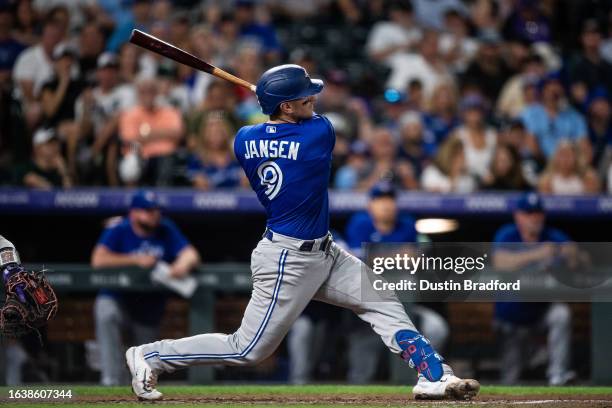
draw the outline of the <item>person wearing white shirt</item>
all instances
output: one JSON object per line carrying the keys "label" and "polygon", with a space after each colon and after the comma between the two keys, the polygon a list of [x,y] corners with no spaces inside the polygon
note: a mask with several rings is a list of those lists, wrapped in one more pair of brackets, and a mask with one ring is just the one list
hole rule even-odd
{"label": "person wearing white shirt", "polygon": [[428,100],[436,87],[442,83],[446,82],[453,83],[454,79],[450,74],[445,63],[439,53],[438,42],[439,44],[439,36],[437,32],[433,31],[426,31],[423,36],[420,42],[420,53],[416,54],[411,54],[405,53],[392,56],[390,65],[392,70],[387,83],[387,87],[403,92],[412,80],[419,80],[423,85],[423,91],[425,99]]}
{"label": "person wearing white shirt", "polygon": [[390,65],[394,56],[411,52],[415,49],[422,36],[420,28],[414,22],[414,16],[410,3],[401,2],[396,2],[391,5],[389,11],[389,20],[378,22],[372,29],[368,37],[366,48],[369,56],[374,60]]}
{"label": "person wearing white shirt", "polygon": [[19,55],[13,68],[13,78],[17,86],[17,95],[20,99],[28,104],[34,102],[37,98],[43,84],[50,79],[54,74],[52,59],[52,55],[55,48],[63,39],[64,31],[55,21],[49,20],[44,23],[41,39],[40,43],[30,47],[25,50]]}

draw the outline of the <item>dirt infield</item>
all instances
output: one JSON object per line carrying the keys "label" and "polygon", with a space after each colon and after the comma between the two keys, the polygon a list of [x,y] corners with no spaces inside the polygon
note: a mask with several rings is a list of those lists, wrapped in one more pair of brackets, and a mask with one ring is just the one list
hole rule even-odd
{"label": "dirt infield", "polygon": [[[612,395],[565,395],[561,396],[557,394],[531,396],[509,395],[481,395],[470,401],[415,401],[409,393],[404,394],[390,394],[370,395],[356,394],[334,395],[318,394],[300,395],[225,395],[197,395],[179,396],[173,395],[154,403],[161,405],[181,405],[254,406],[313,406],[334,406],[338,405],[359,407],[398,406],[421,407],[472,406],[496,407],[517,406],[560,407],[612,407]],[[97,406],[111,404],[121,405],[137,402],[133,396],[109,396],[81,396],[69,401],[63,401],[61,405],[88,405]],[[18,402],[12,401],[15,406],[22,405]],[[19,401],[25,404],[35,401]],[[54,401],[45,401],[52,403],[58,403]],[[8,402],[4,400],[0,404]]]}
{"label": "dirt infield", "polygon": [[[587,407],[612,408],[612,387],[564,387],[560,388],[538,387],[510,387],[484,386],[481,395],[470,401],[415,401],[410,392],[410,387],[394,386],[348,386],[342,385],[294,386],[238,385],[223,385],[221,386],[171,386],[159,388],[164,394],[164,400],[153,403],[163,406],[181,406],[185,408],[204,406],[241,407],[312,406],[323,408],[343,406],[354,408],[385,407],[435,408],[465,406],[501,408],[514,406],[563,407]],[[107,408],[138,408],[152,403],[139,403],[132,394],[129,387],[66,386],[55,386],[65,390],[71,389],[73,398],[61,400],[40,400],[8,399],[10,388],[0,386],[0,406],[7,406],[23,408],[46,406],[55,406]]]}

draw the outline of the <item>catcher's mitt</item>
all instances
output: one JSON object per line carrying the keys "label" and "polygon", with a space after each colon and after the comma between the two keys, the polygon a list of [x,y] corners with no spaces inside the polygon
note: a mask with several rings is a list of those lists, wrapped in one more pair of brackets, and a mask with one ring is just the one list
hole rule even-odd
{"label": "catcher's mitt", "polygon": [[58,306],[58,301],[55,293],[44,274],[44,271],[34,272],[26,271],[19,265],[19,270],[11,272],[5,283],[6,299],[0,310],[0,332],[3,336],[13,338],[18,337],[33,331],[38,332],[38,329],[46,325],[49,320],[55,316]]}

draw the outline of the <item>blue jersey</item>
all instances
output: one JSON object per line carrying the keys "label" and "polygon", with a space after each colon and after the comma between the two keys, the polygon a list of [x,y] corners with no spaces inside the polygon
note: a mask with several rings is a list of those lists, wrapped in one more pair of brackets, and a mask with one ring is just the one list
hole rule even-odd
{"label": "blue jersey", "polygon": [[417,233],[414,219],[409,216],[399,216],[393,230],[386,234],[382,234],[376,230],[371,215],[367,212],[359,212],[350,219],[347,226],[345,235],[349,248],[356,254],[360,256],[362,243],[394,242],[394,243],[407,242],[414,243],[417,239]]}
{"label": "blue jersey", "polygon": [[330,176],[332,152],[335,142],[335,133],[328,119],[322,116],[315,115],[310,119],[295,123],[270,124],[266,123],[241,128],[237,133],[234,144],[235,155],[245,172],[259,200],[265,208],[267,215],[267,227],[280,234],[300,239],[310,240],[322,237],[328,232],[329,226],[328,195],[327,188]]}
{"label": "blue jersey", "polygon": [[[549,304],[543,303],[498,302],[495,306],[495,315],[497,319],[516,324],[522,324],[529,325],[537,322],[547,310]],[[515,244],[523,242],[518,229],[515,224],[509,224],[500,228],[496,234],[494,240],[494,248],[514,251],[518,251],[535,248],[535,244],[527,244],[524,246]],[[539,242],[547,242],[558,243],[569,242],[570,238],[564,233],[556,228],[544,227],[540,236]],[[515,243],[511,245],[503,245],[507,243]]]}
{"label": "blue jersey", "polygon": [[[151,237],[141,237],[135,234],[128,218],[125,218],[119,222],[105,229],[97,244],[102,245],[114,252],[125,254],[146,254],[155,256],[159,259],[169,263],[174,261],[182,249],[190,244],[173,222],[167,219],[163,218],[159,227]],[[164,312],[166,297],[163,293],[132,293],[128,294],[112,290],[102,289],[99,293],[119,300],[130,318],[144,324],[154,326],[158,324]]]}
{"label": "blue jersey", "polygon": [[143,254],[152,255],[159,259],[169,263],[173,262],[181,250],[190,244],[174,223],[168,219],[162,218],[160,225],[157,229],[154,234],[148,237],[139,237],[133,230],[130,222],[128,218],[124,218],[121,222],[111,226],[104,231],[97,244],[103,245],[113,252],[125,254]]}

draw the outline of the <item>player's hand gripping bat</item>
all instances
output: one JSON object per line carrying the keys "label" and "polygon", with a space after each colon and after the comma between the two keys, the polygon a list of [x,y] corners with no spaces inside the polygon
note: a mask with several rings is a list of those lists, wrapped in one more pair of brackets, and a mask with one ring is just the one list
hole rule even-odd
{"label": "player's hand gripping bat", "polygon": [[255,93],[256,86],[221,69],[212,65],[201,59],[175,46],[161,40],[137,29],[133,30],[129,41],[134,44],[180,63],[191,67],[198,70],[203,71],[215,76],[226,80],[232,83],[247,88]]}

